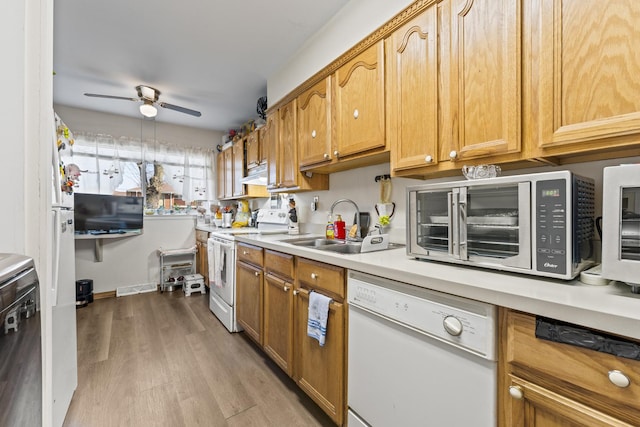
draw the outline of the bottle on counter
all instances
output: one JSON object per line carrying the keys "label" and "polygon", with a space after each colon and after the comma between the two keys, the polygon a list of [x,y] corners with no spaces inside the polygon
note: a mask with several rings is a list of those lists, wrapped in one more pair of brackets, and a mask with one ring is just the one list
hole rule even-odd
{"label": "bottle on counter", "polygon": [[346,237],[346,226],[340,214],[338,214],[334,223],[334,228],[335,238],[344,240]]}
{"label": "bottle on counter", "polygon": [[333,223],[331,214],[329,214],[328,217],[328,222],[326,226],[325,238],[329,239],[334,239],[335,236],[334,231],[334,223]]}

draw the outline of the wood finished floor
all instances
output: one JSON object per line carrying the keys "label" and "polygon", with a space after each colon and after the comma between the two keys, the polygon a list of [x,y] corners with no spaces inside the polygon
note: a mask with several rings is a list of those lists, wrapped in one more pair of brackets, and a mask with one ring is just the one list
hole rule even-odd
{"label": "wood finished floor", "polygon": [[230,334],[208,309],[208,295],[196,294],[186,297],[179,291],[167,293],[150,293],[98,300],[77,311],[78,333],[78,386],[71,403],[64,425],[76,427],[127,426],[188,426],[332,426],[332,422],[261,350],[241,334]]}

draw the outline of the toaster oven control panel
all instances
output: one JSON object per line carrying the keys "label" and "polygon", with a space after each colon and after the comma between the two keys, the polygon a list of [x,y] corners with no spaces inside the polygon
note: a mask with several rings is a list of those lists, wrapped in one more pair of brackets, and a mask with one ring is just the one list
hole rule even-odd
{"label": "toaster oven control panel", "polygon": [[536,245],[535,243],[537,263],[536,267],[537,271],[541,271],[560,274],[566,274],[568,244],[566,237],[568,207],[566,190],[567,186],[566,179],[557,179],[559,180],[538,181],[536,187]]}

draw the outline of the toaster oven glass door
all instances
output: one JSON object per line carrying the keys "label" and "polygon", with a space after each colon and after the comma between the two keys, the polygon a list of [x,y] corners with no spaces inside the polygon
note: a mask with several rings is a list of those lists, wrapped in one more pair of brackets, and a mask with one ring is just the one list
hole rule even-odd
{"label": "toaster oven glass door", "polygon": [[450,258],[481,263],[491,263],[520,268],[531,268],[531,225],[530,182],[488,186],[465,186],[433,191],[421,191],[416,194],[417,244],[428,252],[429,256],[436,258]]}
{"label": "toaster oven glass door", "polygon": [[622,188],[621,212],[620,219],[620,246],[619,250],[621,259],[626,260],[640,261],[640,187]]}

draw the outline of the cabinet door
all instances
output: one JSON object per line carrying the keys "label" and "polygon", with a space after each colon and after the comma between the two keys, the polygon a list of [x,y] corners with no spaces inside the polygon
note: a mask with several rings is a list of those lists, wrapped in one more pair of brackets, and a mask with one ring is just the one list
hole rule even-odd
{"label": "cabinet door", "polygon": [[424,12],[396,30],[386,41],[387,79],[386,85],[387,93],[387,115],[389,122],[387,134],[391,151],[391,163],[393,170],[398,170],[433,165],[438,162],[437,59],[437,6],[432,6]]}
{"label": "cabinet door", "polygon": [[640,44],[640,2],[633,0],[586,1],[582,0],[538,0],[525,3],[531,6],[531,83],[532,96],[531,109],[533,143],[546,150],[550,154],[582,151],[629,143],[637,144],[640,127],[640,58],[637,48]]}
{"label": "cabinet door", "polygon": [[270,356],[288,375],[292,376],[293,344],[293,313],[292,284],[279,278],[270,274],[266,274],[264,284],[264,330],[263,341],[264,349]]}
{"label": "cabinet door", "polygon": [[385,145],[384,77],[384,41],[381,40],[338,69],[334,74],[332,85],[335,95],[333,101],[335,105],[335,135],[334,144],[336,148],[333,154],[339,158],[364,152],[374,149],[383,149]]}
{"label": "cabinet door", "polygon": [[260,145],[259,141],[260,133],[257,131],[253,131],[247,136],[246,141],[246,159],[247,169],[251,169],[255,167],[260,165]]}
{"label": "cabinet door", "polygon": [[297,187],[298,183],[298,176],[299,172],[298,165],[296,135],[296,100],[294,100],[279,109],[279,119],[278,128],[279,134],[278,153],[277,157],[279,164],[277,163],[279,178],[277,186],[283,188]]}
{"label": "cabinet door", "polygon": [[267,173],[267,189],[274,189],[277,187],[278,179],[278,168],[279,160],[277,159],[278,149],[277,151],[278,138],[277,125],[279,113],[277,111],[267,116],[265,126],[261,129],[262,135],[261,139],[265,153],[266,151]]}
{"label": "cabinet door", "polygon": [[520,57],[521,33],[521,0],[450,0],[451,9],[450,28],[450,65],[448,55],[442,54],[443,70],[449,69],[450,97],[442,99],[444,108],[450,102],[446,128],[442,131],[441,152],[442,159],[463,160],[516,152],[520,151],[521,121]]}
{"label": "cabinet door", "polygon": [[197,240],[196,244],[197,248],[196,267],[196,272],[202,275],[204,280],[205,286],[209,287],[208,274],[208,256],[207,252],[208,248],[207,244]]}
{"label": "cabinet door", "polygon": [[233,196],[233,156],[232,149],[228,149],[223,152],[224,157],[225,185],[224,198],[229,198]]}
{"label": "cabinet door", "polygon": [[586,406],[534,384],[516,377],[510,377],[510,395],[505,396],[506,401],[505,406],[505,419],[503,425],[511,427],[579,427],[588,426],[593,427],[632,426],[622,421]]}
{"label": "cabinet door", "polygon": [[317,84],[299,96],[297,104],[298,108],[297,113],[297,135],[299,151],[299,166],[302,167],[321,163],[331,161],[331,114],[330,110],[331,106],[331,79],[328,77]]}
{"label": "cabinet door", "polygon": [[264,165],[267,163],[268,155],[268,145],[265,141],[265,139],[270,137],[267,134],[267,129],[265,125],[258,130],[258,161],[259,165]]}
{"label": "cabinet door", "polygon": [[262,344],[262,314],[263,288],[262,284],[263,280],[263,275],[262,270],[243,263],[236,263],[236,313],[237,321],[244,329],[248,336],[252,338],[256,343]]}
{"label": "cabinet door", "polygon": [[345,309],[344,304],[334,301],[330,305],[325,345],[321,347],[317,340],[307,336],[307,326],[309,299],[309,292],[305,289],[297,289],[294,312],[295,346],[294,352],[295,373],[294,378],[302,389],[340,426],[344,422],[345,402]]}
{"label": "cabinet door", "polygon": [[233,144],[233,151],[232,155],[233,159],[233,187],[232,196],[235,197],[243,196],[245,194],[244,187],[241,181],[245,174],[244,161],[244,140],[240,140]]}
{"label": "cabinet door", "polygon": [[220,152],[217,156],[217,169],[216,173],[217,179],[217,198],[220,200],[225,198],[226,183],[225,152]]}

